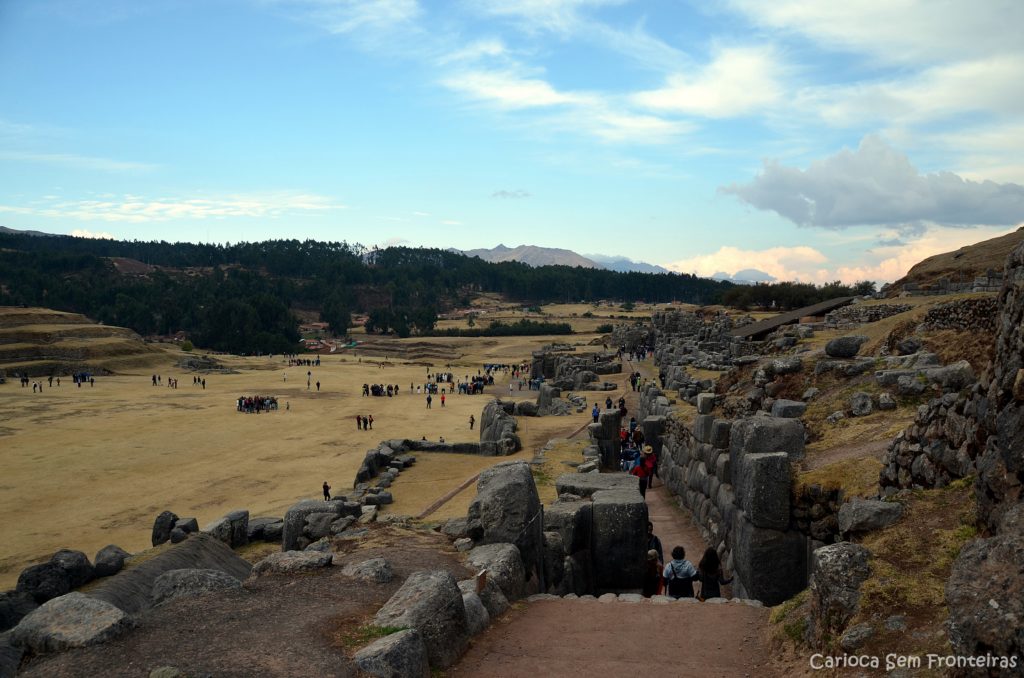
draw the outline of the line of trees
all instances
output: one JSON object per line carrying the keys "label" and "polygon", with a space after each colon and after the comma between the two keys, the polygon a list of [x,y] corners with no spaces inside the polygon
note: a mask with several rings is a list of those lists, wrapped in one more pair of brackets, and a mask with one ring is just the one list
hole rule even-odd
{"label": "line of trees", "polygon": [[861,296],[875,293],[875,283],[871,281],[862,281],[849,285],[836,281],[819,286],[808,283],[782,282],[752,285],[736,285],[722,293],[722,304],[744,310],[756,309],[785,311],[800,308],[838,297],[853,296]]}
{"label": "line of trees", "polygon": [[[492,263],[446,250],[397,247],[380,250],[342,242],[279,240],[225,245],[106,240],[0,232],[0,305],[32,305],[83,313],[104,323],[129,327],[144,335],[187,332],[197,346],[239,353],[294,351],[297,347],[299,322],[292,309],[315,309],[336,335],[346,333],[352,312],[368,313],[368,331],[427,334],[433,331],[439,311],[467,303],[473,292],[495,292],[522,303],[589,302],[605,299],[642,299],[650,302],[681,301],[704,304],[717,302],[733,285],[688,275],[629,273],[561,266],[533,268],[517,262]],[[512,325],[509,333],[549,332],[549,328]],[[119,259],[131,260],[123,273],[118,267]]]}

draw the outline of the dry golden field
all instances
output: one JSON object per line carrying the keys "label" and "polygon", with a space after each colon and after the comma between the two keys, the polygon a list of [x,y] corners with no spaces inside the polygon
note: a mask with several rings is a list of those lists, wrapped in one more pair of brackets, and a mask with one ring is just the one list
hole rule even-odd
{"label": "dry golden field", "polygon": [[[445,369],[446,360],[408,361],[393,359],[381,369],[379,356],[323,355],[321,367],[289,367],[280,356],[256,358],[215,356],[238,374],[206,373],[207,389],[192,385],[193,373],[172,366],[185,354],[168,347],[155,356],[153,366],[97,378],[95,386],[74,387],[69,377],[37,394],[13,381],[0,386],[0,577],[0,588],[12,587],[21,569],[63,547],[81,550],[90,555],[111,542],[133,552],[148,547],[153,518],[166,508],[183,517],[196,515],[201,526],[236,508],[247,508],[253,515],[280,515],[298,499],[320,496],[320,484],[327,479],[337,495],[349,489],[364,452],[384,438],[444,438],[449,442],[478,440],[478,433],[467,428],[471,413],[479,422],[481,409],[491,396],[448,396],[444,409],[435,397],[433,408],[426,410],[424,396],[409,394],[410,383],[422,383],[427,373]],[[402,475],[394,485],[394,513],[416,515],[483,469],[504,458],[419,453],[417,465]],[[595,335],[487,339],[429,339],[451,353],[452,371],[460,377],[475,373],[484,362],[516,363],[529,360],[531,351],[555,340],[584,345]],[[519,418],[524,449],[517,458],[529,458],[551,438],[568,436],[589,420],[587,413],[565,417]],[[236,398],[254,394],[278,396],[281,410],[257,415],[236,412]],[[463,514],[474,493],[472,486],[431,515],[431,519]],[[400,396],[392,398],[361,397],[362,383],[400,384]],[[372,414],[376,420],[372,432],[356,430],[355,414]],[[508,397],[508,380],[501,376],[492,394]],[[512,398],[536,398],[536,392],[514,390]],[[165,386],[169,376],[180,380],[177,390]],[[163,386],[151,386],[153,373],[162,375]],[[307,390],[306,371],[311,370],[313,386]]]}

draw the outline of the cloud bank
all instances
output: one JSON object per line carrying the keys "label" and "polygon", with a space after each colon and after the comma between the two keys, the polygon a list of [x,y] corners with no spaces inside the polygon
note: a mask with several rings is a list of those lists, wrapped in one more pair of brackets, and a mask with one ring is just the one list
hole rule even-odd
{"label": "cloud bank", "polygon": [[855,151],[845,149],[834,155],[812,163],[806,170],[784,166],[776,161],[765,161],[763,171],[751,183],[723,186],[720,191],[733,195],[757,209],[773,211],[797,225],[837,229],[864,225],[902,227],[931,223],[947,226],[1012,225],[1024,220],[1024,185],[969,180],[951,172],[921,174],[904,154],[890,146],[877,135],[865,136]]}

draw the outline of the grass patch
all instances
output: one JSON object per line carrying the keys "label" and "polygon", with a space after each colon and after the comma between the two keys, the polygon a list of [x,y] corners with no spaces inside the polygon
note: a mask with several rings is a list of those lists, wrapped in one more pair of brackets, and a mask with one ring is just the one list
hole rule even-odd
{"label": "grass patch", "polygon": [[777,624],[786,620],[794,610],[800,607],[807,601],[809,594],[809,590],[805,589],[782,603],[772,608],[769,618],[770,624]]}
{"label": "grass patch", "polygon": [[353,650],[364,646],[380,638],[405,630],[405,627],[378,626],[370,624],[365,624],[356,627],[343,633],[338,636],[341,646],[348,650]]}
{"label": "grass patch", "polygon": [[880,655],[889,652],[905,654],[948,653],[948,640],[943,627],[949,615],[945,603],[945,587],[953,562],[965,544],[976,536],[976,508],[972,479],[963,479],[941,489],[915,491],[905,504],[904,518],[890,528],[871,534],[861,542],[872,552],[870,576],[861,587],[860,609],[849,625],[881,619],[897,614],[906,616],[907,630],[903,632],[883,630],[869,641],[863,652]]}
{"label": "grass patch", "polygon": [[808,472],[797,475],[797,492],[801,488],[816,484],[821,486],[826,491],[840,489],[845,497],[876,495],[878,491],[879,476],[884,464],[872,457],[863,457],[839,461]]}

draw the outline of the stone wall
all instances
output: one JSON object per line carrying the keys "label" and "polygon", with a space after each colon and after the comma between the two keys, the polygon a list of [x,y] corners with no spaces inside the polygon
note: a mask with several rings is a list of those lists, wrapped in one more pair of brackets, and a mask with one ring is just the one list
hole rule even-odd
{"label": "stone wall", "polygon": [[[656,364],[671,377],[672,366],[691,366],[704,369],[725,369],[734,364],[734,359],[755,351],[762,342],[749,342],[736,339],[731,334],[733,329],[753,321],[748,315],[738,318],[731,316],[674,310],[655,312],[651,317],[655,328],[656,342],[654,357]],[[666,378],[666,388],[677,388]]]}
{"label": "stone wall", "polygon": [[885,318],[910,310],[912,306],[905,304],[882,304],[874,305],[852,304],[828,313],[825,317],[825,323],[829,326],[838,326],[854,324],[862,324],[876,322]]}
{"label": "stone wall", "polygon": [[690,510],[706,542],[718,551],[727,570],[735,572],[737,596],[754,598],[770,605],[777,604],[806,587],[807,538],[795,525],[791,504],[792,484],[791,462],[803,457],[804,429],[800,420],[757,416],[731,421],[711,414],[715,398],[701,395],[698,400],[698,415],[691,427],[674,416],[663,393],[653,385],[641,392],[640,417],[652,440],[660,440],[659,475],[682,506]]}
{"label": "stone wall", "polygon": [[965,299],[944,303],[928,310],[922,324],[924,330],[954,330],[963,331],[974,330],[991,332],[995,331],[999,315],[998,300],[994,297],[982,297]]}

